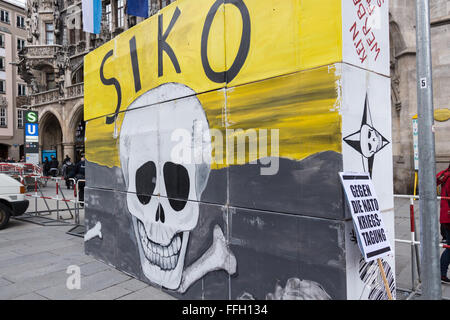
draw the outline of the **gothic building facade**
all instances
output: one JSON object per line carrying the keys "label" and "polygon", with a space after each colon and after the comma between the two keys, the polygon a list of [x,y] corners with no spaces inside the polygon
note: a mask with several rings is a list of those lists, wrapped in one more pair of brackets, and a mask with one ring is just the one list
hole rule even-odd
{"label": "gothic building facade", "polygon": [[[127,0],[102,0],[102,16],[101,31],[99,35],[83,32],[81,0],[27,0],[25,25],[27,33],[26,40],[26,45],[19,53],[18,67],[21,77],[27,82],[29,102],[28,107],[39,112],[39,143],[41,158],[45,154],[55,153],[60,162],[67,154],[74,161],[78,160],[84,151],[84,136],[83,103],[84,90],[83,79],[83,61],[86,54],[127,29],[142,21],[142,17],[128,16],[126,12]],[[161,8],[175,1],[167,0],[151,0],[149,13],[154,14]]]}
{"label": "gothic building facade", "polygon": [[26,83],[19,77],[15,63],[18,58],[18,52],[24,47],[26,35],[25,24],[25,7],[19,2],[8,0],[0,0],[0,162],[10,158],[18,161],[24,155],[23,114],[21,107],[27,104],[26,93]]}
{"label": "gothic building facade", "polygon": [[[395,193],[412,194],[414,187],[414,156],[412,119],[417,113],[416,45],[416,18],[415,1],[407,0],[390,0],[391,83],[393,144],[394,184]],[[450,121],[449,117],[450,105],[450,0],[430,0],[432,65],[433,71],[433,86],[435,117],[435,128],[436,166],[438,171],[448,167],[450,162]]]}

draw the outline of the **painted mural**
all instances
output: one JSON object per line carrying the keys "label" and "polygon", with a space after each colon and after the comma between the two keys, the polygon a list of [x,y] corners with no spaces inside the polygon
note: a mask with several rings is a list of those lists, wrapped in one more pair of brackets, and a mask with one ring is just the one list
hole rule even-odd
{"label": "painted mural", "polygon": [[[324,0],[320,7],[315,0],[294,1],[242,0],[179,0],[127,31],[85,57],[85,100],[87,180],[85,252],[179,298],[196,299],[387,299],[373,266],[361,264],[357,244],[351,240],[351,220],[346,209],[338,175],[342,170],[371,171],[383,211],[392,213],[392,177],[390,116],[389,77],[371,71],[379,65],[363,68],[347,64],[346,52],[345,5],[336,0]],[[395,271],[393,258],[384,260],[393,288]],[[385,16],[387,4],[382,2],[373,12]],[[393,215],[383,219],[388,223],[393,238],[393,219]],[[388,53],[380,42],[380,60]],[[376,37],[383,39],[383,32],[378,31]]]}

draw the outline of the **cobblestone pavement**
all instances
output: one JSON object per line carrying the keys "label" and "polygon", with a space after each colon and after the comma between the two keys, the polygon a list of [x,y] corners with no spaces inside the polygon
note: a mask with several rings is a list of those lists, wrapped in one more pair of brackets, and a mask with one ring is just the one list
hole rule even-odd
{"label": "cobblestone pavement", "polygon": [[[174,298],[158,289],[154,288],[123,273],[110,266],[84,254],[83,243],[83,238],[65,233],[74,227],[70,224],[55,226],[43,226],[15,219],[11,219],[9,226],[4,230],[0,231],[0,299],[85,299],[94,300],[129,299],[158,300]],[[411,245],[397,242],[395,246],[396,254],[396,277],[398,289],[411,289]],[[409,209],[409,199],[395,199],[395,238],[409,240],[410,236]],[[70,265],[79,266],[81,271],[81,289],[68,290],[66,283],[70,275],[66,272]],[[51,181],[43,190],[44,196],[55,196],[55,183]],[[397,300],[407,299],[410,293],[404,290],[397,290]],[[442,285],[443,297],[450,298],[450,285]],[[45,204],[41,198],[37,203],[37,210],[47,210]],[[73,198],[73,191],[63,187],[64,195],[68,198]],[[35,199],[30,199],[29,212],[35,211]],[[56,209],[56,202],[48,199],[47,204],[52,209]],[[71,218],[69,211],[60,212],[62,218]],[[419,212],[416,206],[416,225],[419,226]],[[45,217],[56,219],[56,212]],[[81,209],[79,220],[83,221],[84,213]],[[420,295],[415,295],[412,299],[420,299]],[[58,208],[62,208],[64,204],[60,204]],[[74,220],[66,220],[69,224]]]}
{"label": "cobblestone pavement", "polygon": [[[66,220],[67,224],[56,226],[44,226],[12,218],[7,228],[0,231],[0,300],[9,299],[20,300],[71,299],[106,300],[118,299],[151,300],[158,300],[175,299],[169,295],[129,276],[104,263],[84,254],[83,238],[65,233],[74,227],[73,220]],[[71,274],[66,272],[71,265],[79,266],[81,273],[80,289],[68,289],[66,283]],[[37,200],[37,210],[46,210],[47,206],[51,209],[56,209],[56,201],[48,200],[46,205],[42,199]],[[44,196],[56,196],[55,182],[49,181],[46,187],[42,189]],[[61,189],[67,199],[74,199],[73,190],[67,190],[65,186]],[[35,199],[29,197],[30,203],[28,212],[35,212]],[[71,217],[70,211],[61,211],[60,216],[65,219]],[[55,219],[58,213],[54,212],[44,217]],[[84,210],[80,210],[80,222],[84,217]],[[67,208],[60,201],[59,208]],[[75,214],[73,208],[71,214]],[[35,194],[31,190],[30,194]],[[62,197],[61,192],[58,197]]]}

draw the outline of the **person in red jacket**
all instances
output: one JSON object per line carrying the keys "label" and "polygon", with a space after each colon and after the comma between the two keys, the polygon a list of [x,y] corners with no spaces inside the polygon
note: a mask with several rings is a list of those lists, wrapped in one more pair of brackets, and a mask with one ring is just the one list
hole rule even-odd
{"label": "person in red jacket", "polygon": [[[442,227],[442,231],[443,235],[446,240],[446,244],[450,246],[450,165],[446,170],[442,171],[437,174],[437,186],[442,185],[441,190],[440,214],[440,222]],[[450,283],[450,279],[447,277],[447,273],[450,262],[450,249],[446,248],[442,254],[440,259],[441,271],[441,278],[442,282],[446,283]]]}

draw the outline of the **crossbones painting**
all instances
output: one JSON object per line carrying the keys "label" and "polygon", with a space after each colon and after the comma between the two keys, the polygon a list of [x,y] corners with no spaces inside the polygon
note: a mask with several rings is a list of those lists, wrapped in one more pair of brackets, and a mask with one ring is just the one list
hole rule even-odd
{"label": "crossbones painting", "polygon": [[[217,225],[213,232],[213,244],[198,260],[185,269],[184,263],[190,232],[196,227],[199,216],[199,203],[210,173],[211,140],[206,115],[194,91],[181,84],[169,83],[146,92],[133,102],[126,111],[120,132],[120,156],[121,166],[127,190],[127,207],[131,214],[143,272],[147,279],[165,288],[184,292],[195,282],[211,271],[224,270],[229,274],[236,273],[236,260],[233,254],[228,248],[222,229]],[[174,147],[180,141],[173,141],[173,133],[177,130],[189,133],[189,139],[184,145],[189,154],[188,161],[173,155]],[[181,96],[186,98],[176,99]]]}

